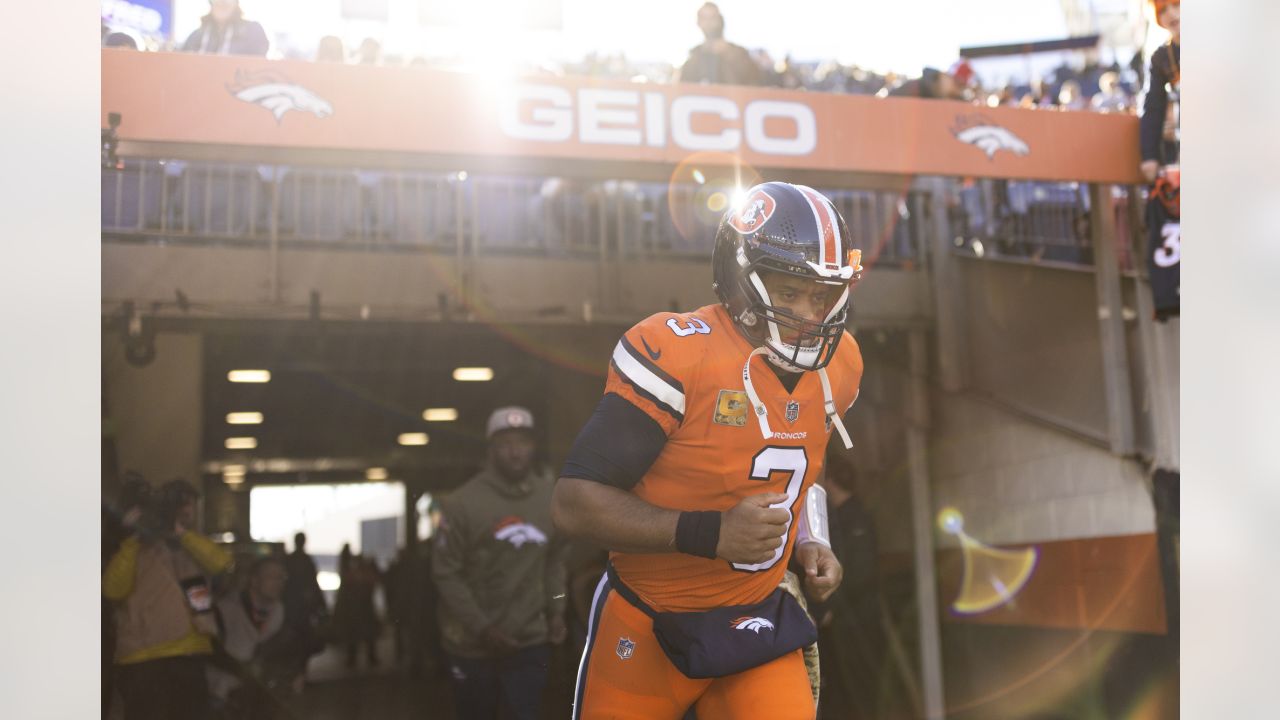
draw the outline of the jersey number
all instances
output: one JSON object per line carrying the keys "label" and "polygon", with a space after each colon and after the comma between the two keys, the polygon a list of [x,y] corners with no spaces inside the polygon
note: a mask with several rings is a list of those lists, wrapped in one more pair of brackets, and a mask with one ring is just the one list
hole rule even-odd
{"label": "jersey number", "polygon": [[1163,242],[1162,246],[1156,249],[1154,253],[1154,261],[1157,266],[1164,268],[1172,267],[1180,262],[1180,223],[1168,222],[1163,225],[1161,232]]}
{"label": "jersey number", "polygon": [[[804,449],[795,447],[775,447],[771,446],[763,449],[753,458],[750,479],[764,482],[769,481],[773,473],[788,472],[790,476],[786,488],[786,500],[770,507],[780,507],[788,510],[789,516],[783,538],[788,537],[794,514],[792,510],[801,489],[807,468],[807,457]],[[775,552],[772,558],[764,562],[755,564],[733,563],[734,569],[751,572],[757,572],[773,567],[782,557],[786,548],[786,541]]]}
{"label": "jersey number", "polygon": [[686,325],[682,326],[677,318],[672,318],[667,321],[667,325],[677,336],[686,337],[696,333],[701,334],[709,334],[711,330],[707,323],[697,318],[689,318]]}

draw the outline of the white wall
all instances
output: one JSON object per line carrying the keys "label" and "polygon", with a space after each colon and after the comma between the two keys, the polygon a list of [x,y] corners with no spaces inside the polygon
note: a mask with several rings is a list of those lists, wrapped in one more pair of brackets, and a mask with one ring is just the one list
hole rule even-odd
{"label": "white wall", "polygon": [[934,513],[950,505],[964,515],[966,532],[978,540],[997,545],[1154,532],[1154,513],[1142,468],[1137,462],[1116,457],[1098,446],[1023,419],[1003,409],[969,397],[937,393],[934,397],[935,425],[930,442]]}

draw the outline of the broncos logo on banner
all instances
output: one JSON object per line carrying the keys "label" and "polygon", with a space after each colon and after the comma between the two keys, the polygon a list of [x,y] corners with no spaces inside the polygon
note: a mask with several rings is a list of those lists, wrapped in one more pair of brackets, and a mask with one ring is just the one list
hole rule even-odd
{"label": "broncos logo on banner", "polygon": [[741,630],[750,630],[758,634],[761,629],[772,630],[776,628],[772,622],[762,617],[742,616],[731,621],[731,625],[736,629]]}
{"label": "broncos logo on banner", "polygon": [[284,115],[291,110],[310,112],[318,118],[324,118],[333,114],[333,108],[331,104],[308,89],[293,83],[283,76],[273,71],[250,73],[243,71],[237,71],[235,83],[227,86],[228,91],[240,100],[256,104],[270,111],[279,123]]}
{"label": "broncos logo on banner", "polygon": [[1018,156],[1027,156],[1031,151],[1026,142],[1009,130],[997,124],[989,118],[981,115],[957,117],[955,126],[951,128],[952,134],[962,142],[973,145],[983,151],[991,161],[997,151],[1004,150]]}
{"label": "broncos logo on banner", "polygon": [[510,543],[516,548],[520,548],[526,544],[542,545],[548,543],[548,538],[540,529],[518,517],[509,516],[499,521],[495,528],[494,537],[497,540]]}

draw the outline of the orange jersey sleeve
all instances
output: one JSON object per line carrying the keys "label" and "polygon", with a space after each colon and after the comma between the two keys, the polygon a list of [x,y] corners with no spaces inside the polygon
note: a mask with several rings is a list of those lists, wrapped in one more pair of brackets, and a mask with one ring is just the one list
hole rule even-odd
{"label": "orange jersey sleeve", "polygon": [[828,374],[833,378],[833,399],[836,411],[843,417],[852,407],[858,396],[864,367],[859,345],[849,332],[845,331]]}
{"label": "orange jersey sleeve", "polygon": [[692,314],[660,313],[649,317],[628,330],[615,347],[609,364],[605,392],[619,395],[650,416],[669,437],[684,422],[687,411],[687,398],[695,393],[698,370],[706,345],[698,340],[710,331],[706,322]]}

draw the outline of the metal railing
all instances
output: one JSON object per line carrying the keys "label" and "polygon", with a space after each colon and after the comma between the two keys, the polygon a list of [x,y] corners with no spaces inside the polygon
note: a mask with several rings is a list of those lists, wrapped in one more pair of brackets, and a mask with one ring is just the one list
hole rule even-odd
{"label": "metal railing", "polygon": [[[271,243],[366,249],[526,253],[541,255],[597,255],[620,258],[686,258],[703,262],[709,255],[725,197],[715,201],[709,188],[692,184],[442,172],[301,167],[125,158],[102,172],[102,226],[104,237],[114,240],[256,245]],[[834,189],[822,189],[839,208],[864,256],[864,264],[909,267],[921,259],[926,209],[923,193]]]}
{"label": "metal railing", "polygon": [[[1050,266],[1091,269],[1095,264],[1091,225],[1091,189],[1088,183],[980,179],[957,182],[953,196],[948,198],[948,223],[957,253],[970,257],[1019,261]],[[1140,189],[1111,184],[1107,193],[1116,230],[1116,246],[1121,271],[1130,276],[1136,271],[1133,243],[1135,215],[1129,206],[1136,195],[1140,206],[1145,200]]]}

